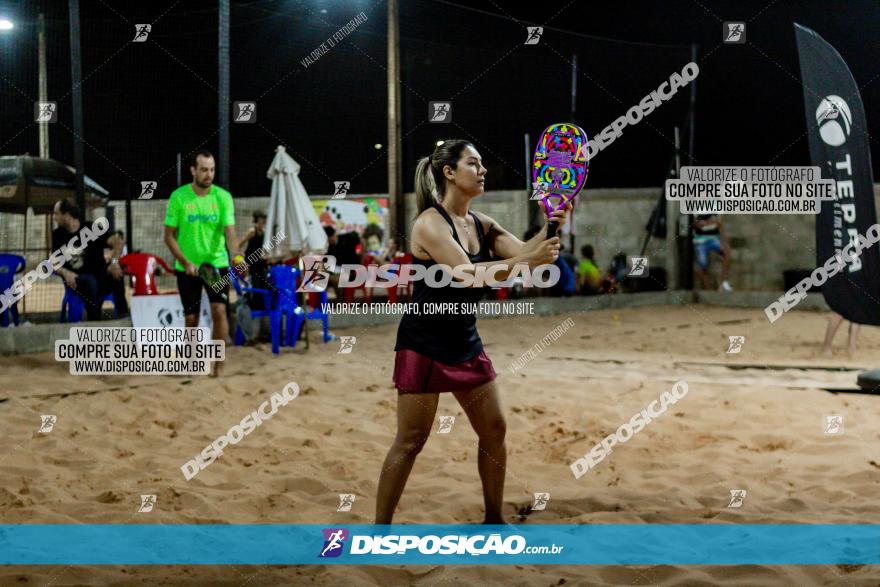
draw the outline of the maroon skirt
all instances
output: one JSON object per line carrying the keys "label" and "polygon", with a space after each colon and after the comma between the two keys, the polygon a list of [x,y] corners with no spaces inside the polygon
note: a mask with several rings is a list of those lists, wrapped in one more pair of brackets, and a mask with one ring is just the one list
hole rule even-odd
{"label": "maroon skirt", "polygon": [[489,358],[483,350],[473,358],[465,362],[454,364],[445,364],[409,349],[401,349],[396,352],[393,380],[400,393],[430,393],[467,391],[496,379],[496,373]]}

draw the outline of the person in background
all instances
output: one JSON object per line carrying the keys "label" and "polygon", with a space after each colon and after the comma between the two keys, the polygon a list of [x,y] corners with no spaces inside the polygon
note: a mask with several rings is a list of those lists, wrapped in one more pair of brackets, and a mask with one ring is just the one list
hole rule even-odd
{"label": "person in background", "polygon": [[363,235],[363,240],[367,254],[373,256],[375,260],[381,264],[385,262],[386,256],[386,251],[382,244],[384,232],[380,226],[376,224],[368,224],[364,230]]}
{"label": "person in background", "polygon": [[575,268],[577,264],[577,259],[572,255],[564,251],[564,245],[560,242],[560,252],[559,257],[553,262],[560,270],[560,278],[558,283],[550,289],[552,296],[569,297],[573,295],[577,292],[577,284],[575,274]]}
{"label": "person in background", "polygon": [[[111,233],[107,232],[88,243],[86,247],[77,251],[56,272],[73,292],[83,300],[88,321],[101,320],[102,300],[108,291],[114,290],[114,300],[120,315],[128,315],[128,308],[125,296],[123,273],[118,261],[118,256],[111,256],[109,263],[105,258],[104,253],[105,248],[109,248],[108,241]],[[56,203],[53,212],[53,219],[57,226],[52,235],[52,250],[60,250],[62,246],[67,246],[70,241],[86,224],[81,218],[81,211],[73,199],[65,198]],[[89,225],[97,236],[98,231],[93,225]]]}
{"label": "person in background", "polygon": [[[199,150],[192,156],[190,168],[192,182],[184,185],[172,192],[168,201],[164,226],[164,242],[174,256],[178,290],[184,313],[185,326],[189,328],[198,326],[202,291],[206,291],[213,322],[213,339],[227,342],[229,335],[229,326],[227,315],[229,285],[226,277],[229,271],[230,259],[240,273],[247,274],[244,256],[240,254],[235,229],[234,200],[229,192],[213,183],[215,172],[215,159],[208,150]],[[217,290],[207,285],[199,275],[203,265],[218,274],[223,287]],[[222,365],[222,361],[213,361],[211,376],[219,376]]]}
{"label": "person in background", "polygon": [[722,256],[721,282],[718,289],[722,292],[729,292],[733,289],[727,280],[728,276],[730,260],[730,251],[724,231],[723,219],[720,215],[704,214],[695,216],[693,227],[693,243],[696,266],[696,272],[701,281],[703,289],[710,289],[708,270],[711,252],[715,252]]}
{"label": "person in background", "polygon": [[110,232],[104,251],[106,269],[102,288],[100,292],[102,299],[108,293],[112,294],[117,315],[121,318],[130,314],[125,292],[125,275],[120,264],[120,259],[128,253],[124,232],[120,230]]}
{"label": "person in background", "polygon": [[596,295],[600,292],[601,282],[601,273],[596,264],[594,258],[594,248],[590,245],[584,245],[581,250],[583,260],[578,264],[577,271],[578,289],[581,295]]}
{"label": "person in background", "polygon": [[[247,231],[239,244],[239,250],[243,249],[245,258],[249,265],[249,272],[251,279],[251,287],[259,289],[271,290],[268,278],[268,264],[265,258],[266,252],[262,247],[264,240],[267,215],[261,211],[254,211],[253,216],[253,225]],[[249,307],[254,310],[264,310],[264,295],[252,295],[248,301]]]}
{"label": "person in background", "polygon": [[330,288],[332,288],[338,301],[342,299],[341,293],[339,290],[339,282],[341,270],[340,267],[340,257],[343,254],[340,248],[339,240],[337,231],[334,226],[326,225],[323,227],[328,239],[328,246],[327,255],[335,258],[336,262],[329,276],[328,292]]}
{"label": "person in background", "polygon": [[[832,343],[837,331],[844,320],[843,316],[834,312],[829,320],[826,331],[826,334],[822,350],[822,354],[828,357],[832,356]],[[851,322],[849,326],[849,336],[848,353],[851,354],[855,353],[858,334],[860,325],[857,323]]]}

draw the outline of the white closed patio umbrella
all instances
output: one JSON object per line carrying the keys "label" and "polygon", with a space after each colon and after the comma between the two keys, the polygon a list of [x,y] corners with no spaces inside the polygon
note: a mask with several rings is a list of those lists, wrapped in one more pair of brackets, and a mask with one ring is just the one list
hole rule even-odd
{"label": "white closed patio umbrella", "polygon": [[327,236],[311,203],[305,188],[299,178],[300,166],[287,152],[283,146],[277,146],[276,154],[267,172],[267,177],[272,181],[272,185],[264,239],[264,247],[270,246],[272,238],[279,231],[283,231],[285,237],[275,246],[278,252],[286,250],[299,254],[326,253],[329,244]]}
{"label": "white closed patio umbrella", "polygon": [[[276,149],[276,154],[267,172],[267,177],[272,181],[272,185],[263,246],[268,248],[273,237],[281,230],[285,236],[276,245],[276,251],[280,253],[286,250],[301,256],[307,254],[324,253],[328,250],[329,242],[304,186],[299,178],[300,165],[286,153],[286,149],[279,145]],[[310,346],[308,332],[308,318],[304,321],[306,344],[306,349]]]}

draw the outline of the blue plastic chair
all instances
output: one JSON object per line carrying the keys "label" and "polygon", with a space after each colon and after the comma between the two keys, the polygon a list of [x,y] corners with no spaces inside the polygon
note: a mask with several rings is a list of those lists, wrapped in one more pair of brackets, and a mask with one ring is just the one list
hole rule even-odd
{"label": "blue plastic chair", "polygon": [[[256,294],[262,296],[263,300],[263,310],[250,309],[252,318],[270,317],[270,334],[272,342],[272,352],[279,355],[280,340],[281,336],[280,327],[280,313],[276,312],[273,293],[269,289],[256,288],[252,287],[234,268],[230,268],[230,272],[233,277],[232,282],[238,296],[240,297],[247,293]],[[235,346],[240,346],[244,343],[246,336],[241,328],[238,324],[236,327]]]}
{"label": "blue plastic chair", "polygon": [[[24,270],[26,262],[24,256],[9,254],[0,254],[0,292],[5,292],[13,286],[16,274]],[[13,325],[18,326],[19,322],[19,317],[17,303],[10,306],[0,314],[0,327],[8,327],[10,323],[10,317],[11,315]]]}
{"label": "blue plastic chair", "polygon": [[308,295],[306,299],[306,320],[321,320],[323,328],[323,341],[325,344],[334,339],[334,336],[329,333],[328,315],[324,310],[324,309],[328,303],[328,293],[326,289],[319,294],[319,303],[314,309],[308,310]]}
{"label": "blue plastic chair", "polygon": [[[85,301],[62,280],[65,288],[65,292],[62,301],[59,322],[64,323],[76,323],[82,321],[85,311]],[[105,301],[113,302],[114,314],[114,318],[118,318],[118,311],[112,293],[109,293],[101,299],[102,306]]]}
{"label": "blue plastic chair", "polygon": [[284,330],[284,345],[294,348],[298,340],[300,331],[306,318],[306,312],[297,304],[297,283],[300,273],[298,268],[287,265],[275,265],[270,268],[269,274],[270,280],[276,291],[276,305],[274,309],[277,313],[277,318],[280,325],[286,318],[286,324]]}

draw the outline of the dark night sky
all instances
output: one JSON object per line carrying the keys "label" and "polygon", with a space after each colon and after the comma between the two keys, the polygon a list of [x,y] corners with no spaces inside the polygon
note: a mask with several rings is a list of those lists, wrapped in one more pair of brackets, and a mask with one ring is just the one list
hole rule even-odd
{"label": "dark night sky", "polygon": [[[705,165],[809,164],[802,99],[792,21],[811,27],[840,51],[861,89],[871,137],[880,136],[880,61],[876,40],[880,34],[880,2],[711,1],[627,2],[546,1],[541,3],[479,2],[424,0],[401,0],[404,184],[411,191],[415,157],[429,153],[438,138],[469,137],[478,145],[489,171],[487,190],[524,187],[523,133],[537,134],[549,123],[569,118],[570,56],[576,52],[579,62],[577,120],[592,136],[689,62],[689,43],[698,43],[696,162]],[[386,3],[379,1],[261,0],[232,3],[232,100],[257,100],[258,124],[231,126],[230,188],[236,197],[269,195],[265,173],[276,145],[283,143],[303,167],[302,178],[310,193],[328,193],[334,180],[350,179],[354,193],[386,192],[386,151],[374,149],[374,143],[386,144]],[[141,3],[82,0],[83,89],[85,110],[86,173],[122,198],[127,184],[156,178],[163,198],[176,184],[175,154],[203,147],[217,151],[217,3],[197,1]],[[49,99],[59,101],[60,121],[51,128],[51,156],[73,164],[67,9],[65,1],[0,2],[0,11],[20,24],[12,33],[0,34],[0,155],[38,153],[36,125],[31,120],[37,89],[36,15],[42,8],[49,16]],[[629,129],[593,162],[588,187],[661,185],[671,153],[674,125],[684,122],[688,91],[682,91],[638,125]],[[306,69],[299,61],[362,10],[369,21]],[[747,45],[721,45],[722,19],[747,21]],[[427,123],[428,100],[453,100],[453,124],[439,125]],[[526,23],[547,26],[537,46],[524,46]],[[130,43],[136,22],[154,24],[147,43]]]}

